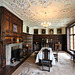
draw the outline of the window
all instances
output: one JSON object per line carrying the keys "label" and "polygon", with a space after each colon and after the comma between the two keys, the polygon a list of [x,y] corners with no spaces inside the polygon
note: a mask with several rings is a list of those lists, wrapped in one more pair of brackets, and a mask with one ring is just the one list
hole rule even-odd
{"label": "window", "polygon": [[70,27],[70,48],[71,50],[75,50],[75,26],[71,26],[73,27]]}
{"label": "window", "polygon": [[75,50],[75,34],[74,36],[74,52]]}
{"label": "window", "polygon": [[73,50],[73,36],[70,36],[70,49]]}

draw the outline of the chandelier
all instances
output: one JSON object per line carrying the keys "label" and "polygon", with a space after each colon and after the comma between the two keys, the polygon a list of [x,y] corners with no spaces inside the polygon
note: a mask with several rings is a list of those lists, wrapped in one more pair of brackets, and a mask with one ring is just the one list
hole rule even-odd
{"label": "chandelier", "polygon": [[51,26],[51,23],[47,22],[46,14],[47,14],[45,11],[45,21],[41,23],[41,27],[42,26],[46,28]]}

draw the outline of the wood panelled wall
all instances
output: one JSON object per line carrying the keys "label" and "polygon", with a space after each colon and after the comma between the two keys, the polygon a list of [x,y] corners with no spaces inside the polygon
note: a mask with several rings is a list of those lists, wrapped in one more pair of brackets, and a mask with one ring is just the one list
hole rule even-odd
{"label": "wood panelled wall", "polygon": [[[1,27],[1,38],[2,36],[1,40],[5,40],[5,43],[3,44],[6,44],[9,43],[7,44],[12,43],[17,43],[17,39],[18,37],[21,43],[22,33],[23,29],[22,31],[23,27],[23,21],[17,17],[5,8],[4,7],[0,7],[0,12],[1,18],[0,16],[1,20],[0,18],[1,22],[0,20],[1,24],[0,23]],[[14,28],[14,24],[15,26],[16,24],[17,32],[15,32],[13,26]],[[11,39],[11,37],[12,37],[12,38]]]}
{"label": "wood panelled wall", "polygon": [[[23,29],[22,31],[23,27],[23,21],[17,17],[5,8],[4,7],[0,7],[0,43],[1,41],[0,46],[0,53],[1,51],[0,56],[0,61],[1,59],[0,64],[0,68],[4,67],[6,64],[6,49],[5,48],[7,47],[5,47],[7,44],[16,43],[22,42],[22,37]],[[16,25],[17,29],[17,32],[14,31],[13,26],[14,25]],[[20,41],[17,41],[18,40]],[[2,54],[1,55],[1,53],[2,53]]]}
{"label": "wood panelled wall", "polygon": [[33,35],[25,33],[23,33],[23,37],[22,37],[25,47],[27,43],[28,45],[28,49],[32,51],[33,49]]}
{"label": "wood panelled wall", "polygon": [[57,44],[55,43],[60,42],[62,45],[62,50],[66,50],[66,45],[67,47],[66,42],[66,35],[33,35],[33,43],[34,45],[37,41],[40,46],[41,42],[41,38],[54,39],[54,44]]}

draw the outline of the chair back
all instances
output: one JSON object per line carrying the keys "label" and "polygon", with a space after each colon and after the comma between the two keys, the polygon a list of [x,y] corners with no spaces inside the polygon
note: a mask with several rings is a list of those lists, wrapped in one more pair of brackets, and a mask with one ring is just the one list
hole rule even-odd
{"label": "chair back", "polygon": [[[50,50],[46,49],[45,49],[41,52],[43,52],[44,58],[42,55],[42,59],[49,60],[50,58]],[[48,57],[49,55],[49,59]]]}
{"label": "chair back", "polygon": [[59,45],[57,45],[57,51],[59,49]]}
{"label": "chair back", "polygon": [[56,53],[58,53],[59,47],[59,45],[57,45]]}

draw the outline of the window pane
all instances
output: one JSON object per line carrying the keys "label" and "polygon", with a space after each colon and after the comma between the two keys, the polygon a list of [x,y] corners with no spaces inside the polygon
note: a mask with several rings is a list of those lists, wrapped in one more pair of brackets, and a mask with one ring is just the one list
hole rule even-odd
{"label": "window pane", "polygon": [[70,30],[70,34],[73,34],[73,27],[71,27]]}
{"label": "window pane", "polygon": [[75,49],[75,34],[74,36],[74,51]]}
{"label": "window pane", "polygon": [[75,33],[75,25],[74,27],[74,35]]}
{"label": "window pane", "polygon": [[74,50],[73,49],[73,36],[70,36],[70,49]]}

